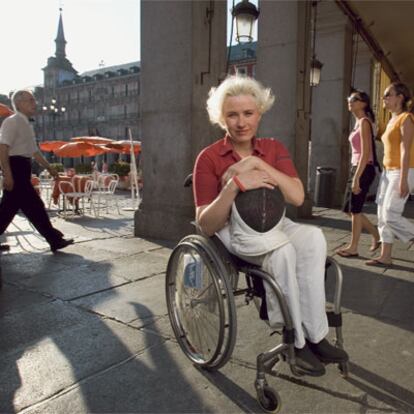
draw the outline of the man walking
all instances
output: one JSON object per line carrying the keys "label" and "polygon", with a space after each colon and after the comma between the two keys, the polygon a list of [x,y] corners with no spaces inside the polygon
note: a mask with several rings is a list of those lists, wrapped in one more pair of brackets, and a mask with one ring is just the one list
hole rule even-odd
{"label": "man walking", "polygon": [[57,172],[51,168],[48,162],[42,155],[36,145],[34,131],[29,121],[30,117],[36,113],[36,101],[32,93],[27,90],[17,90],[12,97],[12,105],[16,113],[5,119],[1,126],[0,133],[0,161],[3,172],[3,196],[0,206],[0,233],[2,235],[20,209],[43,237],[47,240],[53,252],[63,248],[73,243],[73,239],[64,239],[62,233],[53,227],[48,216],[43,202],[31,184],[31,158],[34,157],[39,164],[50,172],[52,176],[57,177]]}

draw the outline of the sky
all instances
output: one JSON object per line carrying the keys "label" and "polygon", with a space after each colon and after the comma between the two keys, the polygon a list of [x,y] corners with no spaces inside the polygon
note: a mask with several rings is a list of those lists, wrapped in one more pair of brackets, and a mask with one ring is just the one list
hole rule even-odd
{"label": "sky", "polygon": [[[20,88],[29,88],[43,84],[43,73],[42,68],[46,66],[48,57],[55,55],[55,46],[59,16],[59,6],[63,9],[62,15],[66,43],[66,56],[79,73],[98,68],[101,61],[107,66],[116,65],[140,60],[140,0],[9,0],[6,6],[2,7],[0,15],[0,25],[3,38],[1,45],[0,82],[0,94],[8,95],[10,91]],[[227,0],[229,11],[234,0]],[[5,42],[5,33],[9,34]],[[257,0],[251,1],[257,5]]]}
{"label": "sky", "polygon": [[47,63],[47,58],[55,54],[55,40],[57,33],[60,4],[63,9],[63,23],[66,43],[66,56],[79,73],[99,67],[99,63],[103,60],[106,66],[115,65],[140,60],[140,0],[15,0],[7,2],[7,6],[3,7],[0,14],[0,24],[2,35],[8,33],[8,41],[1,44],[0,82],[0,94],[7,94],[12,90],[43,84],[43,68]]}

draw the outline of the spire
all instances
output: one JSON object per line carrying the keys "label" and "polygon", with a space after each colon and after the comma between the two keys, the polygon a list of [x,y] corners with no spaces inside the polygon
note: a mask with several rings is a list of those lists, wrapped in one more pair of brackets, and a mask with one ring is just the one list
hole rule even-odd
{"label": "spire", "polygon": [[64,58],[66,57],[65,48],[66,43],[67,43],[64,36],[63,24],[62,15],[62,8],[59,9],[60,13],[57,36],[55,40],[56,46],[56,50],[55,54],[56,58]]}

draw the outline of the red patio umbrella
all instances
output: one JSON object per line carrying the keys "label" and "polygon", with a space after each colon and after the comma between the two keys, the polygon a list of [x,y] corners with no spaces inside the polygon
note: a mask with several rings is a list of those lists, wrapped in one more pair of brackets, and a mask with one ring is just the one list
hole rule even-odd
{"label": "red patio umbrella", "polygon": [[120,140],[122,141],[112,141],[111,143],[105,144],[105,147],[109,148],[121,154],[130,154],[131,148],[131,143],[132,143],[134,154],[137,155],[140,153],[141,149],[141,143],[142,142],[138,141]]}
{"label": "red patio umbrella", "polygon": [[103,145],[108,143],[112,143],[113,141],[112,139],[96,136],[83,136],[79,137],[74,137],[70,139],[71,141],[78,142],[84,142],[92,144],[101,144]]}
{"label": "red patio umbrella", "polygon": [[106,150],[97,145],[92,144],[85,142],[70,142],[72,143],[67,143],[59,148],[53,151],[56,156],[62,157],[66,157],[75,158],[84,156],[89,157],[93,157],[102,154],[106,152]]}
{"label": "red patio umbrella", "polygon": [[67,141],[60,141],[56,140],[58,141],[45,141],[40,143],[39,146],[42,151],[47,152],[52,152],[57,149],[68,143]]}
{"label": "red patio umbrella", "polygon": [[14,112],[6,105],[0,103],[0,117],[7,117],[13,114]]}

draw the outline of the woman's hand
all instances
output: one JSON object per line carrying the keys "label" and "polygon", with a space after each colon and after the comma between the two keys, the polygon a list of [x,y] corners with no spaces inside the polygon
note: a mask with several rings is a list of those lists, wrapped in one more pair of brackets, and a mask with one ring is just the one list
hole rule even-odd
{"label": "woman's hand", "polygon": [[230,179],[234,176],[239,176],[239,175],[259,168],[260,164],[260,159],[255,156],[248,156],[229,167],[223,175],[221,179],[223,185]]}
{"label": "woman's hand", "polygon": [[408,180],[401,180],[399,184],[399,189],[401,199],[402,198],[406,198],[404,197],[408,196],[409,192]]}
{"label": "woman's hand", "polygon": [[361,191],[361,189],[359,183],[359,179],[354,179],[352,185],[352,193],[356,195],[358,195]]}
{"label": "woman's hand", "polygon": [[266,173],[262,171],[258,170],[252,170],[236,176],[246,191],[261,188],[266,188],[271,189],[276,188],[277,184],[272,177],[271,177]]}

